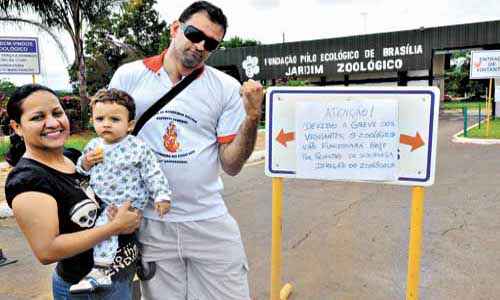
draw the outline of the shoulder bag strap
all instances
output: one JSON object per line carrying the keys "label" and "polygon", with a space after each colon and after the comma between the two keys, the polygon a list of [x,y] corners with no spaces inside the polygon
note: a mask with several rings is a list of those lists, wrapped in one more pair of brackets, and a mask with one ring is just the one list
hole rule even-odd
{"label": "shoulder bag strap", "polygon": [[144,112],[141,117],[137,121],[135,127],[132,134],[136,136],[148,120],[164,107],[166,105],[177,95],[183,90],[202,72],[203,68],[198,68],[173,87],[164,95]]}

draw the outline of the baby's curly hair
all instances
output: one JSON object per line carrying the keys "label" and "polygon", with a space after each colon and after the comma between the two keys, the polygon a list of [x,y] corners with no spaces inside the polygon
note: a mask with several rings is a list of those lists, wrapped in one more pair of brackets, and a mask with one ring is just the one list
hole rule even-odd
{"label": "baby's curly hair", "polygon": [[97,91],[95,95],[91,99],[90,104],[93,110],[96,103],[115,103],[124,106],[129,112],[128,116],[129,122],[135,118],[135,113],[136,109],[134,99],[127,93],[123,91],[113,88],[109,89],[101,89]]}

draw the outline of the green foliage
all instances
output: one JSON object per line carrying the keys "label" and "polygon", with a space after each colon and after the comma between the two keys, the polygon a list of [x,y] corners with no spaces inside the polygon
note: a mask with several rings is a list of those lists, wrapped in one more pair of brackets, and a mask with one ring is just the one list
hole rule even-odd
{"label": "green foliage", "polygon": [[284,78],[280,78],[276,79],[275,84],[275,86],[293,86],[291,87],[298,86],[307,86],[311,84],[306,80],[297,79],[296,77],[290,79],[286,77],[282,77]]}
{"label": "green foliage", "polygon": [[[5,109],[7,105],[7,102],[9,98],[12,94],[16,88],[16,86],[11,82],[7,80],[1,79],[0,80],[0,120],[3,120],[5,112],[4,108]],[[5,124],[0,124],[0,126],[4,125]]]}
{"label": "green foliage", "polygon": [[482,108],[480,109],[484,112],[486,104],[485,101],[453,101],[451,102],[445,102],[444,105],[444,109],[454,110],[460,110],[464,107],[467,107],[469,111],[478,111],[480,106]]}
{"label": "green foliage", "polygon": [[303,80],[288,80],[287,85],[290,86],[306,86],[307,84],[307,82]]}
{"label": "green foliage", "polygon": [[0,0],[0,10],[12,14],[21,16],[27,14],[34,14],[39,17],[42,23],[50,27],[61,29],[68,31],[72,29],[74,34],[80,31],[84,20],[90,23],[107,16],[111,7],[118,1],[114,0],[55,0],[51,1],[29,0]]}
{"label": "green foliage", "polygon": [[445,89],[450,95],[459,96],[464,96],[468,95],[476,97],[486,94],[487,80],[473,80],[469,79],[470,57],[470,50],[463,50],[452,53],[452,60],[459,62],[460,63],[445,72]]}
{"label": "green foliage", "polygon": [[16,88],[16,86],[11,82],[7,80],[1,79],[0,80],[0,98],[2,98],[2,94],[5,97],[10,97]]}
{"label": "green foliage", "polygon": [[163,36],[163,43],[168,42],[170,38],[169,33],[169,28],[165,21],[160,21],[158,12],[153,7],[157,1],[155,0],[143,0],[129,3],[124,5],[122,11],[122,15],[118,18],[118,22],[113,33],[117,38],[133,48],[138,50],[141,55],[146,56],[156,55],[164,49],[165,44],[161,45]]}
{"label": "green foliage", "polygon": [[160,52],[167,48],[169,46],[170,42],[170,28],[169,26],[161,33],[160,38],[160,40],[158,50],[158,52]]}
{"label": "green foliage", "polygon": [[220,45],[221,48],[233,48],[246,47],[259,45],[262,43],[261,42],[251,39],[245,39],[245,40],[237,36],[234,36],[227,40],[222,41]]}
{"label": "green foliage", "polygon": [[58,97],[62,98],[63,97],[69,96],[71,97],[76,93],[69,92],[71,91],[61,90],[55,90],[56,93]]}
{"label": "green foliage", "polygon": [[[122,5],[120,10],[91,24],[90,29],[85,36],[85,47],[87,71],[87,82],[89,93],[93,94],[99,89],[107,85],[118,67],[125,63],[145,57],[156,55],[169,45],[170,39],[169,26],[163,21],[159,21],[159,13],[152,7],[156,4],[156,0],[130,1]],[[77,86],[76,67],[71,67],[70,76],[73,86]]]}
{"label": "green foliage", "polygon": [[4,161],[5,160],[5,156],[8,151],[10,146],[10,141],[9,143],[8,139],[0,139],[0,161]]}
{"label": "green foliage", "polygon": [[79,150],[82,151],[85,146],[92,138],[96,137],[96,134],[92,131],[88,131],[80,134],[74,134],[70,136],[70,137],[65,144],[65,147],[70,148],[74,148]]}

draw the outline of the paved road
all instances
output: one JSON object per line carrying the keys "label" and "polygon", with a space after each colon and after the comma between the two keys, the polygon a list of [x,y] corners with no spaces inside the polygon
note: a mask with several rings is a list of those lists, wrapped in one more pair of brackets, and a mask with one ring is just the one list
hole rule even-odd
{"label": "paved road", "polygon": [[[283,267],[284,281],[291,281],[296,289],[291,299],[325,300],[334,299],[405,299],[410,197],[411,188],[385,185],[294,180],[285,180],[283,231]],[[500,165],[500,145],[483,146],[466,144],[453,144],[449,138],[463,127],[462,119],[456,116],[442,116],[440,119],[436,184],[426,190],[421,286],[421,299],[498,299],[500,288],[497,277],[500,272],[500,209],[497,176]],[[271,230],[271,180],[263,175],[263,163],[245,168],[242,174],[234,178],[224,176],[226,189],[224,195],[230,210],[239,222],[250,262],[250,284],[254,299],[268,299],[269,289]],[[13,220],[0,220],[0,245],[9,256],[21,260],[17,264],[0,268],[0,299],[43,299],[48,293],[51,267],[41,266],[34,261]]]}
{"label": "paved road", "polygon": [[[283,241],[284,280],[294,282],[296,289],[293,299],[405,299],[409,218],[411,188],[407,187],[371,184],[286,180],[283,223],[284,233]],[[485,146],[451,143],[451,135],[462,129],[463,121],[457,114],[440,117],[436,184],[426,190],[421,286],[421,299],[499,299],[500,289],[497,278],[500,273],[500,190],[497,179],[500,166],[500,145]],[[232,212],[238,219],[244,236],[251,267],[251,288],[257,299],[268,299],[269,287],[269,278],[271,211],[271,181],[262,175],[263,165],[246,169],[243,176],[235,178],[226,178],[226,198]]]}

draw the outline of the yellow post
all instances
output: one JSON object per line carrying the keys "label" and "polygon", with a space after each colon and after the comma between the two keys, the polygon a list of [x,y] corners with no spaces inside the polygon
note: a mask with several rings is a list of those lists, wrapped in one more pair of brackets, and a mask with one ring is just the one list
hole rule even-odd
{"label": "yellow post", "polygon": [[276,178],[272,177],[272,228],[271,273],[271,287],[270,300],[280,300],[280,296],[282,268],[282,255],[281,251],[282,239],[282,213],[283,191],[283,178]]}
{"label": "yellow post", "polygon": [[486,100],[487,102],[487,106],[486,127],[486,137],[489,137],[490,133],[490,119],[492,112],[491,92],[492,88],[492,78],[490,78],[489,83],[488,96]]}
{"label": "yellow post", "polygon": [[35,74],[32,74],[32,83],[35,84],[36,83],[36,79]]}
{"label": "yellow post", "polygon": [[411,216],[409,245],[408,264],[407,287],[406,300],[419,300],[419,295],[418,291],[420,275],[420,261],[422,245],[423,220],[424,202],[424,188],[419,186],[412,187],[412,193]]}

